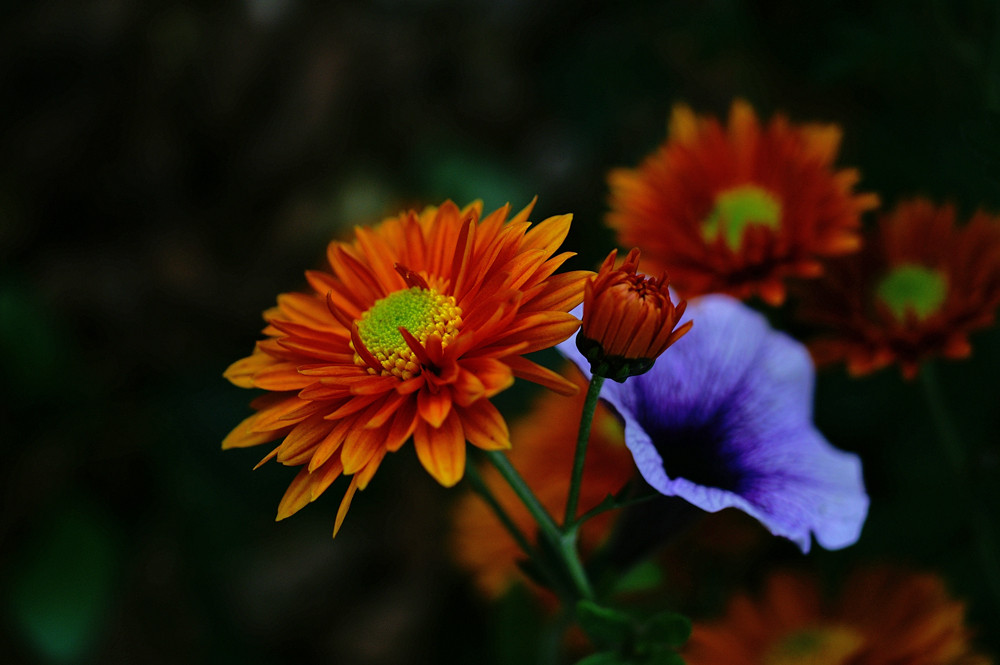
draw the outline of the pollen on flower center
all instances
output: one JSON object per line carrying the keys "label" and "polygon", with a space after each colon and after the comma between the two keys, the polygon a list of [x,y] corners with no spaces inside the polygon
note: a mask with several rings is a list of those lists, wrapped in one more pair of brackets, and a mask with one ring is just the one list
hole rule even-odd
{"label": "pollen on flower center", "polygon": [[740,247],[744,230],[748,225],[759,225],[774,229],[779,229],[782,209],[780,201],[773,195],[760,187],[749,185],[744,185],[719,192],[716,196],[713,208],[702,224],[702,231],[706,239],[713,240],[722,237],[728,246],[734,250]]}
{"label": "pollen on flower center", "polygon": [[[399,331],[400,327],[404,328],[423,345],[432,334],[439,335],[444,347],[451,341],[462,325],[461,311],[453,297],[439,293],[433,289],[425,289],[416,286],[395,292],[379,300],[361,316],[357,323],[359,336],[366,349],[382,367],[381,374],[386,376],[390,374],[406,379],[420,373],[421,365]],[[368,365],[355,348],[354,362],[363,366]],[[378,371],[369,365],[368,372],[374,375]]]}
{"label": "pollen on flower center", "polygon": [[904,320],[907,311],[912,310],[920,319],[924,319],[938,310],[945,300],[947,292],[947,280],[941,273],[920,265],[912,264],[904,264],[896,267],[883,278],[876,288],[876,295],[892,312],[900,320]]}
{"label": "pollen on flower center", "polygon": [[825,626],[797,631],[787,636],[769,650],[763,661],[766,665],[792,665],[805,662],[816,665],[841,665],[864,644],[864,638],[856,631],[844,626]]}

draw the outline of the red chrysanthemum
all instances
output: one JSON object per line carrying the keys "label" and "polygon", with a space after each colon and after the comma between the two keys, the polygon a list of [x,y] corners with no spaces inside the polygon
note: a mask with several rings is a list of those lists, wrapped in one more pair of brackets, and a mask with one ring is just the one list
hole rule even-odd
{"label": "red chrysanthemum", "polygon": [[836,125],[793,125],[779,114],[762,127],[750,105],[740,100],[733,102],[727,129],[712,117],[697,117],[686,105],[674,108],[667,141],[636,169],[617,169],[610,174],[611,208],[607,222],[617,230],[621,245],[640,247],[653,272],[667,270],[675,287],[685,296],[714,292],[727,293],[743,299],[755,294],[771,304],[781,304],[785,296],[784,280],[789,277],[814,277],[822,273],[822,259],[855,251],[859,246],[860,213],[878,206],[878,196],[852,192],[860,174],[854,169],[833,170],[842,132]]}
{"label": "red chrysanthemum", "polygon": [[970,632],[964,624],[964,605],[949,596],[941,580],[934,575],[910,573],[884,568],[859,571],[850,577],[835,602],[825,603],[815,580],[796,574],[776,574],[768,579],[762,598],[756,600],[742,594],[731,599],[726,617],[712,623],[696,624],[682,657],[690,665],[989,665],[989,659],[976,653],[970,644]]}
{"label": "red chrysanthemum", "polygon": [[819,365],[845,360],[851,374],[860,375],[897,362],[906,378],[914,378],[921,363],[931,357],[964,358],[970,354],[969,332],[992,325],[1000,299],[1000,219],[978,211],[967,225],[957,226],[954,206],[937,206],[922,198],[900,203],[892,212],[881,217],[877,231],[860,254],[831,265],[826,276],[804,288],[801,317],[824,328],[824,334],[810,346]]}
{"label": "red chrysanthemum", "polygon": [[508,205],[481,219],[481,203],[460,210],[448,201],[440,207],[402,214],[371,229],[357,227],[353,243],[332,242],[327,251],[332,272],[307,271],[311,292],[279,295],[277,306],[265,312],[267,339],[257,343],[253,354],[233,364],[224,375],[237,386],[270,391],[250,403],[257,411],[228,434],[222,448],[245,447],[285,438],[261,463],[275,457],[282,465],[303,466],[280,502],[277,519],[284,519],[317,498],[341,475],[353,476],[337,514],[334,535],[339,530],[355,491],[366,487],[386,454],[397,450],[412,436],[419,461],[443,486],[452,486],[463,476],[467,441],[485,450],[510,447],[507,425],[489,399],[521,377],[570,395],[578,390],[575,384],[522,357],[568,338],[580,324],[568,311],[583,299],[583,282],[593,273],[582,271],[553,275],[571,253],[554,254],[568,233],[571,215],[554,216],[532,227],[528,219],[533,203],[507,222]]}
{"label": "red chrysanthemum", "polygon": [[[513,433],[519,445],[507,455],[541,502],[552,513],[563,511],[568,496],[578,426],[584,403],[584,390],[575,397],[568,399],[549,393],[542,396],[529,414],[514,424]],[[525,555],[485,503],[477,496],[469,494],[460,501],[454,513],[453,549],[456,560],[473,575],[480,590],[489,597],[498,597],[517,579],[525,579],[516,563]],[[635,474],[635,465],[625,444],[623,428],[616,418],[603,404],[599,404],[595,412],[581,487],[579,515],[585,513],[611,494],[618,492]],[[487,466],[482,473],[484,481],[505,511],[528,538],[533,538],[537,530],[534,519],[514,492],[495,469]],[[586,555],[608,536],[618,513],[613,511],[600,514],[582,524],[579,534],[581,551]],[[587,388],[583,376],[574,368],[568,368],[580,388]]]}

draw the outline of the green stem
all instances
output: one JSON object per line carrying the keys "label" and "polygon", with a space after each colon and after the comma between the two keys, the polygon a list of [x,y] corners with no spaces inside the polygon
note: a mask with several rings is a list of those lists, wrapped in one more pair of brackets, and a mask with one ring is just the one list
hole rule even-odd
{"label": "green stem", "polygon": [[555,540],[552,542],[558,542],[559,530],[557,525],[544,506],[537,498],[531,489],[510,462],[506,455],[499,451],[486,451],[485,456],[504,478],[523,503],[544,533]]}
{"label": "green stem", "polygon": [[486,451],[485,455],[514,491],[538,524],[541,534],[558,554],[576,589],[577,594],[582,598],[593,599],[594,595],[588,579],[576,551],[576,529],[565,532],[561,531],[549,513],[504,454],[498,451]]}
{"label": "green stem", "polygon": [[919,376],[932,421],[938,434],[938,440],[953,471],[960,476],[964,475],[966,466],[965,451],[957,431],[948,413],[936,375],[935,367],[927,361],[920,369]]}
{"label": "green stem", "polygon": [[563,529],[568,531],[575,523],[576,515],[588,442],[593,418],[601,388],[605,379],[595,374],[591,379],[585,399],[578,434],[570,487],[565,512]]}
{"label": "green stem", "polygon": [[491,509],[527,557],[534,560],[538,560],[537,553],[524,534],[500,504],[483,480],[476,466],[471,459],[467,459],[466,468],[466,476],[474,492],[480,496]]}
{"label": "green stem", "polygon": [[[605,501],[583,514],[577,521],[578,526],[579,525],[605,512],[621,509],[644,503],[664,495],[657,493],[650,493],[628,499],[618,498],[626,493],[622,492],[615,496],[608,495]],[[628,486],[624,489],[628,491]]]}
{"label": "green stem", "polygon": [[934,366],[928,362],[920,367],[920,377],[923,391],[939,442],[968,505],[970,522],[985,576],[996,606],[1000,609],[1000,569],[995,565],[1000,558],[992,522],[984,506],[978,481],[969,470],[965,447],[945,404]]}

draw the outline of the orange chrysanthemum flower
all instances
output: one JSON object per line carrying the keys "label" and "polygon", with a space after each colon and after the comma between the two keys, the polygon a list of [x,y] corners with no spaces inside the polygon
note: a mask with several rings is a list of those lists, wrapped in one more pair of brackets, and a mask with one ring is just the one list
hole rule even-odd
{"label": "orange chrysanthemum flower", "polygon": [[970,631],[964,626],[964,605],[949,596],[941,580],[934,575],[909,573],[885,568],[858,571],[848,579],[837,601],[825,603],[815,581],[802,575],[776,574],[768,579],[762,598],[757,601],[741,594],[732,599],[725,617],[711,624],[696,624],[683,654],[687,665],[908,665],[989,665],[990,660],[975,653],[970,644]]}
{"label": "orange chrysanthemum flower", "polygon": [[819,365],[844,360],[853,375],[864,374],[896,362],[906,378],[914,378],[921,363],[931,357],[964,358],[970,354],[969,332],[992,325],[1000,299],[1000,219],[979,211],[966,226],[957,226],[954,206],[947,205],[939,207],[922,198],[900,203],[893,212],[882,217],[876,234],[860,254],[831,266],[827,276],[806,288],[801,318],[821,326],[828,332],[810,346]]}
{"label": "orange chrysanthemum flower", "polygon": [[[542,395],[531,412],[514,424],[513,433],[519,445],[507,455],[549,512],[559,512],[564,508],[568,495],[579,419],[583,409],[584,395],[583,390],[570,400],[551,394]],[[453,552],[458,563],[472,573],[479,588],[488,597],[498,597],[516,580],[524,578],[516,562],[525,557],[516,543],[479,496],[468,494],[459,502],[454,513]],[[580,497],[580,515],[600,503],[607,495],[616,493],[633,477],[635,466],[625,445],[622,425],[606,407],[598,405],[592,426]],[[535,533],[535,521],[513,491],[494,468],[486,467],[482,473],[485,483],[515,524],[531,539]],[[599,545],[610,532],[618,511],[603,513],[583,523],[579,534],[581,550],[585,555]],[[575,384],[584,388],[588,385],[574,367]]]}
{"label": "orange chrysanthemum flower", "polygon": [[574,383],[524,358],[525,354],[552,346],[570,336],[580,324],[568,311],[581,301],[588,271],[553,274],[572,253],[553,255],[568,233],[571,215],[554,216],[532,227],[528,219],[533,203],[505,223],[509,205],[481,219],[480,202],[461,210],[449,201],[439,207],[401,214],[372,229],[356,228],[354,243],[331,242],[327,251],[332,273],[310,271],[305,274],[313,291],[279,295],[277,306],[265,312],[267,339],[257,343],[254,354],[233,364],[224,375],[237,386],[270,391],[250,403],[257,411],[228,434],[222,448],[253,446],[285,437],[264,459],[303,467],[280,502],[277,519],[286,518],[317,498],[339,475],[353,476],[337,514],[334,536],[340,527],[355,491],[366,487],[386,454],[398,450],[412,435],[417,455],[424,468],[444,486],[452,486],[463,477],[467,441],[485,450],[510,447],[507,425],[489,399],[521,377],[570,395],[579,390]]}
{"label": "orange chrysanthemum flower", "polygon": [[655,270],[667,269],[675,286],[685,297],[718,291],[743,299],[756,294],[772,305],[781,304],[785,297],[785,277],[814,277],[822,273],[821,259],[855,251],[859,246],[860,214],[879,205],[875,194],[855,194],[852,189],[860,177],[856,169],[833,170],[842,132],[836,125],[792,125],[779,114],[762,127],[750,105],[738,99],[731,107],[728,127],[724,129],[715,118],[697,116],[685,105],[676,106],[671,117],[668,140],[636,169],[617,169],[610,174],[611,210],[607,222],[617,230],[621,244],[640,247]]}
{"label": "orange chrysanthemum flower", "polygon": [[590,363],[594,374],[623,382],[626,378],[644,373],[652,367],[655,359],[692,327],[691,320],[674,330],[686,308],[686,301],[681,301],[675,306],[671,299],[668,278],[664,272],[659,279],[637,274],[640,251],[632,248],[619,268],[614,267],[617,250],[612,250],[600,268],[597,275],[586,283],[581,330],[576,342],[581,352]]}

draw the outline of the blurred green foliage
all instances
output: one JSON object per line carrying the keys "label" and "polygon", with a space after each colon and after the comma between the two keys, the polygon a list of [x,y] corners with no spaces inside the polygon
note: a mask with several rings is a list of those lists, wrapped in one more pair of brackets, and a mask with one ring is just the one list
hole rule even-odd
{"label": "blurred green foliage", "polygon": [[7,603],[8,609],[15,622],[36,650],[47,659],[56,663],[79,662],[103,636],[120,557],[119,545],[110,530],[115,527],[96,508],[76,499],[40,516],[40,529],[23,544],[11,567]]}

